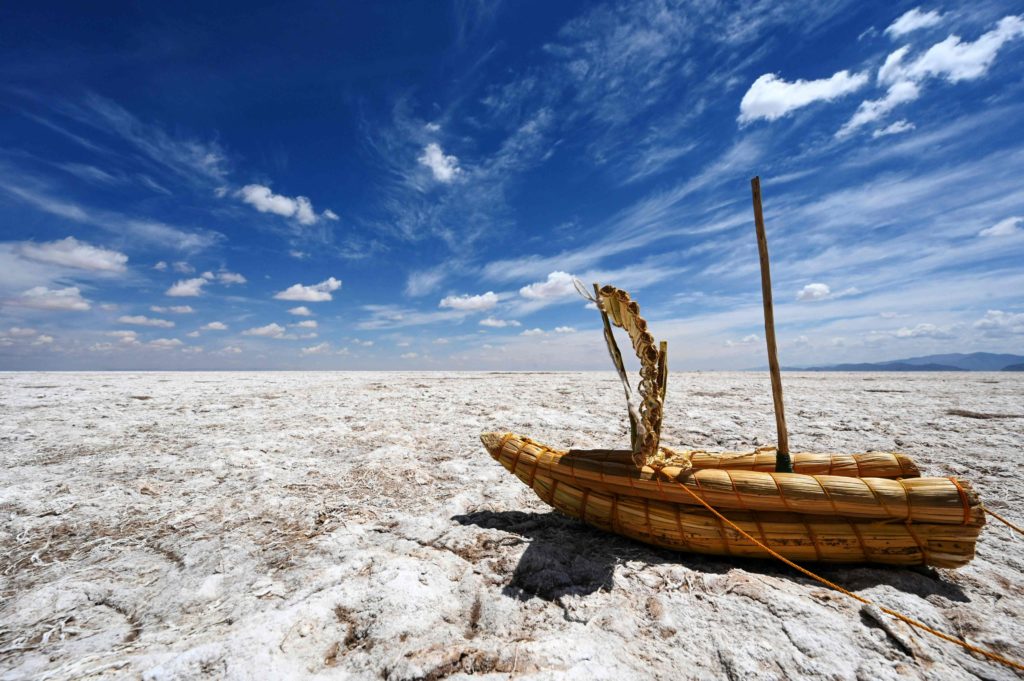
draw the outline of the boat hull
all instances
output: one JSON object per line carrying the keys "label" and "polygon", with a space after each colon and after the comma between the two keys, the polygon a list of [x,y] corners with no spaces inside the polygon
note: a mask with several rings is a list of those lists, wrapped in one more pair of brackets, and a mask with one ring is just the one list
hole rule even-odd
{"label": "boat hull", "polygon": [[[633,467],[632,475],[621,469],[627,454],[561,452],[509,433],[482,436],[490,455],[534,491],[545,502],[560,511],[596,527],[654,545],[681,551],[730,556],[766,557],[765,550],[733,529],[679,488],[697,475],[723,475],[723,471],[692,469],[681,479],[659,479],[663,472],[644,482],[644,470]],[[708,495],[699,487],[697,493],[742,530],[785,557],[795,561],[860,562],[900,565],[928,565],[951,568],[963,566],[973,558],[977,537],[985,519],[980,503],[966,484],[952,482],[952,494],[939,484],[935,516],[944,521],[924,520],[921,514],[899,517],[901,510],[883,503],[860,505],[879,515],[895,513],[897,517],[865,517],[829,510],[819,502],[827,495],[828,484],[803,487],[807,490],[820,489],[820,494],[757,510],[743,494],[734,495],[730,506],[728,495]],[[763,490],[763,481],[756,476],[789,476],[801,483],[818,476],[748,472],[739,477],[754,480],[754,486]],[[901,482],[867,478],[868,485]],[[795,512],[793,508],[815,508],[826,512]]]}

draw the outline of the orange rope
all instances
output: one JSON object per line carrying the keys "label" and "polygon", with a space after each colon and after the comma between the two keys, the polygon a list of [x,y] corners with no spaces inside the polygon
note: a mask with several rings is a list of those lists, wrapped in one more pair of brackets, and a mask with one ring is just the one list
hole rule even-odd
{"label": "orange rope", "polygon": [[1009,527],[1018,533],[1024,535],[1024,529],[1020,528],[1001,516],[986,507],[982,507],[984,511]]}
{"label": "orange rope", "polygon": [[[684,485],[680,486],[722,522],[726,523],[748,540],[752,542],[776,558],[805,575],[831,588],[864,604],[877,607],[883,612],[910,625],[963,648],[1015,669],[1024,671],[1024,664],[1009,659],[989,650],[978,647],[932,628],[925,624],[891,609],[881,606],[838,585],[818,575],[786,558],[746,532],[710,505],[701,497]],[[1012,527],[1023,534],[1022,530],[1007,522]],[[987,509],[985,510],[1000,520],[1003,520]]]}

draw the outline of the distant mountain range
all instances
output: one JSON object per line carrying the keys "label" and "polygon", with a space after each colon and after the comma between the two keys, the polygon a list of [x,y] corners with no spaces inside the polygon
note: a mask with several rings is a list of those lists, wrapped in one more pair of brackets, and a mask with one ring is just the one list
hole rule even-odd
{"label": "distant mountain range", "polygon": [[876,363],[855,363],[808,367],[795,370],[810,371],[868,371],[873,372],[892,371],[897,372],[920,371],[1024,371],[1024,356],[1012,354],[999,354],[979,352],[967,354],[959,353],[930,355]]}

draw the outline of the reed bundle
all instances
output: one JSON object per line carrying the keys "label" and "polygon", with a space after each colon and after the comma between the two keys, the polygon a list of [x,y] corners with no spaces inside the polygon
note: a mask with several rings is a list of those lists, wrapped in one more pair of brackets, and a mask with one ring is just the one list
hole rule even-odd
{"label": "reed bundle", "polygon": [[[871,562],[906,565],[923,564],[955,568],[970,562],[984,517],[976,497],[966,486],[961,494],[953,484],[955,497],[944,491],[933,497],[930,489],[922,493],[931,517],[919,516],[917,506],[900,523],[884,505],[864,503],[857,496],[843,501],[860,512],[873,508],[880,517],[858,516],[842,507],[820,506],[821,486],[816,501],[809,488],[793,492],[786,507],[778,500],[787,494],[775,491],[775,502],[765,501],[765,508],[741,507],[734,492],[731,503],[695,485],[691,488],[747,532],[789,559],[837,562]],[[679,489],[679,497],[663,493],[671,484],[642,469],[630,477],[603,472],[607,465],[622,465],[608,452],[598,454],[591,465],[576,465],[588,457],[576,455],[573,465],[561,463],[574,455],[556,452],[524,438],[507,435],[485,434],[482,438],[490,454],[537,493],[540,498],[562,512],[600,528],[663,547],[703,553],[744,556],[765,556],[764,551],[702,508],[693,505],[692,497]],[[947,479],[922,478],[904,481],[781,474],[774,478],[804,479],[827,478],[831,481],[897,485]],[[691,470],[686,479],[707,474],[721,476],[729,471]],[[743,499],[759,497],[755,485]],[[640,485],[648,485],[656,492],[643,494]],[[745,471],[750,474],[772,478],[771,474]],[[950,500],[935,503],[934,498]]]}

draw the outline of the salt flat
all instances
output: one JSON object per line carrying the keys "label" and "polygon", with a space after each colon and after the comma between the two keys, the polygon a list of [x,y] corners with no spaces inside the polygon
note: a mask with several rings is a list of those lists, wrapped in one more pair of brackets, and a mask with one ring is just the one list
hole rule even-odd
{"label": "salt flat", "polygon": [[[477,440],[480,431],[511,430],[564,447],[624,446],[628,439],[621,388],[612,373],[7,373],[0,381],[0,679],[82,679],[455,678],[468,673],[543,678],[925,679],[1015,678],[1012,672],[894,622],[906,650],[848,599],[773,562],[672,554],[591,529],[555,514],[487,455]],[[913,456],[926,474],[963,476],[971,481],[989,507],[1020,522],[1024,513],[1024,376],[1011,374],[789,374],[784,377],[793,448],[811,451],[901,450]],[[958,571],[821,566],[827,578],[942,630],[1020,660],[1024,651],[1024,540],[990,519],[971,565]],[[671,446],[745,450],[774,440],[768,376],[744,372],[671,375],[663,441]],[[1010,416],[980,420],[947,413],[956,409]]]}

